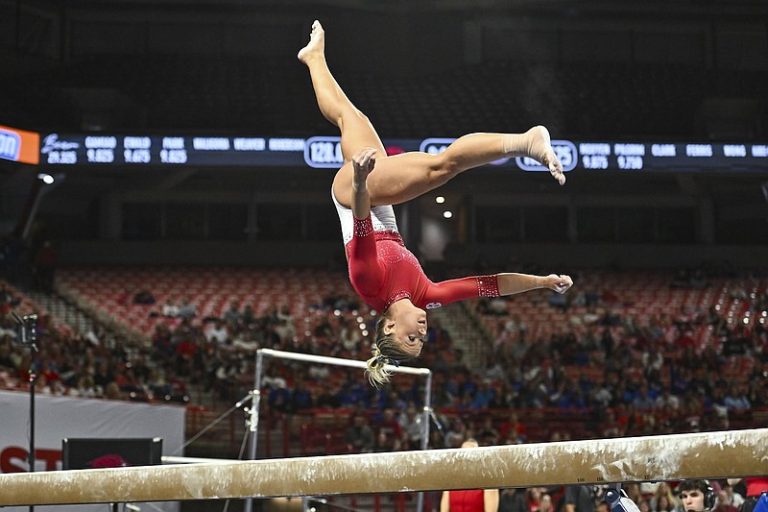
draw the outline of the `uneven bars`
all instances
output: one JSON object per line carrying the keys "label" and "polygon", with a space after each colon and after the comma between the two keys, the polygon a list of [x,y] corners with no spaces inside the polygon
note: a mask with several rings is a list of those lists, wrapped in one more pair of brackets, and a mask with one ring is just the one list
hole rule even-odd
{"label": "uneven bars", "polygon": [[[367,368],[366,362],[332,357],[282,351],[264,348],[258,351],[266,356],[310,362],[316,362],[326,364],[359,368],[363,369]],[[428,375],[432,372],[426,368],[420,368],[401,366],[387,365],[387,369],[394,373],[402,373],[416,375]]]}
{"label": "uneven bars", "polygon": [[461,489],[523,487],[640,481],[658,481],[689,478],[724,478],[768,475],[768,428],[745,430],[488,447],[481,448],[399,452],[199,464],[6,474],[0,475],[0,506],[88,503],[139,502],[209,499],[403,492]]}
{"label": "uneven bars", "polygon": [[[257,442],[260,395],[260,391],[262,380],[262,373],[263,357],[269,357],[306,362],[312,362],[334,366],[351,367],[364,369],[368,368],[366,362],[354,360],[284,351],[262,348],[257,351],[254,392],[255,396],[254,404],[251,410],[249,425],[250,435],[249,458],[253,460],[257,459]],[[430,370],[426,368],[403,367],[392,365],[386,365],[386,369],[393,373],[408,374],[426,376],[427,380],[425,391],[425,401],[423,413],[421,448],[426,451],[428,445],[430,424],[431,404],[431,385],[432,375]],[[418,493],[416,512],[423,512],[423,493]],[[245,502],[244,512],[253,512],[253,500],[249,499]]]}

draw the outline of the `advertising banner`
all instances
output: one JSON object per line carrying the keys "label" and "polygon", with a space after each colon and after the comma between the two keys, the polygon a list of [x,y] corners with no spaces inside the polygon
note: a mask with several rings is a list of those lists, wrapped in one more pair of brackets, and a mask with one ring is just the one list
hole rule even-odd
{"label": "advertising banner", "polygon": [[0,125],[0,158],[13,161],[35,165],[39,164],[40,148],[40,134]]}
{"label": "advertising banner", "polygon": [[[60,470],[62,466],[62,438],[161,438],[163,454],[184,455],[180,449],[184,442],[185,407],[175,406],[141,404],[124,401],[116,401],[37,395],[35,399],[35,471],[47,471]],[[29,397],[26,393],[0,391],[0,472],[7,473],[28,471],[29,425]],[[61,512],[79,510],[105,510],[104,505],[46,506],[34,507],[39,511]],[[166,504],[153,504],[152,509],[175,510],[178,506]],[[28,507],[8,507],[3,512],[20,512]]]}

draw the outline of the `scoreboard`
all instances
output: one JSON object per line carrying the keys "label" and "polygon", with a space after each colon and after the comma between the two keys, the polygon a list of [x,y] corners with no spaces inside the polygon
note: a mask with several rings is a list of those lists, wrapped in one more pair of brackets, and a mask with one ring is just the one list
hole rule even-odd
{"label": "scoreboard", "polygon": [[[305,139],[286,138],[196,136],[116,135],[66,135],[51,133],[42,137],[40,152],[42,164],[61,166],[85,165],[90,166],[117,166],[126,167],[190,165],[199,166],[249,166],[294,165],[302,163],[300,156],[305,146]],[[285,153],[297,153],[300,158],[285,158]]]}
{"label": "scoreboard", "polygon": [[[308,166],[314,168],[339,168],[343,162],[339,136],[317,136],[305,138],[284,137],[229,136],[70,134],[49,133],[42,135],[40,143],[40,165],[55,167],[69,166],[119,168],[198,166],[203,167],[243,167]],[[567,172],[577,169],[588,172],[610,171],[633,172],[653,171],[664,172],[700,172],[715,171],[768,172],[768,144],[742,143],[615,141],[587,141],[553,140],[553,147]],[[424,139],[393,139],[384,141],[388,154],[419,150],[434,154],[442,152],[455,138],[428,138]],[[517,167],[525,171],[547,171],[544,167],[529,158],[515,157],[497,160],[492,165]]]}
{"label": "scoreboard", "polygon": [[719,169],[724,170],[736,168],[760,170],[768,171],[768,144],[678,143],[625,143],[583,142],[578,144],[581,167],[588,170],[613,168],[621,170],[696,170]]}

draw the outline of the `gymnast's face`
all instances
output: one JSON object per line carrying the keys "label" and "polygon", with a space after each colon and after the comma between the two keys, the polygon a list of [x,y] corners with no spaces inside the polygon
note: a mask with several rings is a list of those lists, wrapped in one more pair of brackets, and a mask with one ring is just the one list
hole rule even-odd
{"label": "gymnast's face", "polygon": [[403,351],[414,357],[418,357],[426,340],[427,330],[427,316],[425,311],[415,306],[400,311],[387,320],[384,326],[384,335],[392,335]]}
{"label": "gymnast's face", "polygon": [[702,491],[698,489],[694,489],[688,490],[681,491],[680,498],[683,505],[683,509],[687,512],[702,512],[704,509],[704,495]]}

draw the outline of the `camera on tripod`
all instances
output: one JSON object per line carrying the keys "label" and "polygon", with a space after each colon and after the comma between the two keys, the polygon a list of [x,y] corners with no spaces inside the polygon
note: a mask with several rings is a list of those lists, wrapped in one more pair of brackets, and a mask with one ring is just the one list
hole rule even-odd
{"label": "camera on tripod", "polygon": [[10,312],[17,323],[17,342],[24,345],[35,347],[37,340],[37,322],[38,318],[37,314],[32,314],[21,316],[14,312]]}

